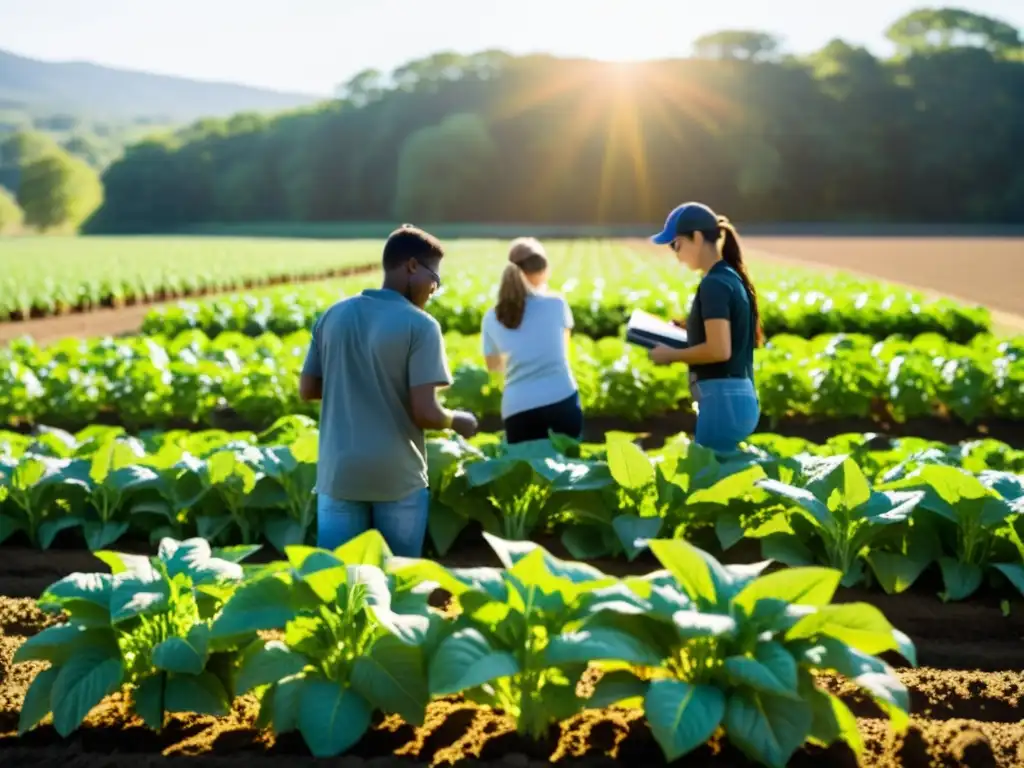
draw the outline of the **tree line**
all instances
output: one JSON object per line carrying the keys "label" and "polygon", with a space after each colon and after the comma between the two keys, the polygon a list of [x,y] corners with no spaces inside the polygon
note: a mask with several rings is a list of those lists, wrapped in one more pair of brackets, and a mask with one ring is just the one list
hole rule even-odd
{"label": "tree line", "polygon": [[74,155],[45,134],[34,132],[19,132],[0,140],[0,235],[20,233],[25,227],[41,232],[75,230],[99,208],[103,199],[103,189],[99,174],[84,160]]}
{"label": "tree line", "polygon": [[897,52],[887,60],[837,39],[807,57],[787,55],[773,35],[751,30],[728,30],[697,39],[690,58],[623,65],[539,55],[516,57],[495,50],[468,56],[443,53],[410,63],[388,74],[367,69],[340,87],[337,100],[271,117],[251,114],[203,122],[135,144],[104,173],[105,203],[86,225],[90,232],[164,231],[208,223],[372,221],[621,224],[655,221],[680,200],[700,198],[735,219],[754,221],[1024,222],[1024,51],[1019,30],[998,20],[955,9],[918,10],[896,21],[886,32]]}

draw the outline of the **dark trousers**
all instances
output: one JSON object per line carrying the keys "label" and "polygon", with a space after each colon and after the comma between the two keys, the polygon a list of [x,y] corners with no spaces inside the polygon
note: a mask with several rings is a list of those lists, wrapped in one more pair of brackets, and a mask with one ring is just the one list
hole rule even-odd
{"label": "dark trousers", "polygon": [[504,422],[507,443],[511,444],[548,438],[550,431],[577,439],[582,438],[583,414],[578,391],[564,400],[553,404],[511,415]]}

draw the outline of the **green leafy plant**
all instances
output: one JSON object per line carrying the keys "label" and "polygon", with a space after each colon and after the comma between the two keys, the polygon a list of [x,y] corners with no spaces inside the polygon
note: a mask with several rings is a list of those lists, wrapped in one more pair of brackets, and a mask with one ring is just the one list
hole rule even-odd
{"label": "green leafy plant", "polygon": [[[842,739],[858,752],[862,747],[854,716],[839,698],[819,687],[814,673],[837,672],[859,686],[887,713],[897,731],[908,725],[909,695],[891,668],[876,656],[894,650],[916,664],[914,645],[873,607],[864,603],[830,604],[842,573],[825,568],[793,568],[763,575],[767,563],[727,567],[699,549],[681,540],[654,540],[649,546],[667,570],[626,581],[640,602],[626,612],[601,614],[573,639],[573,650],[562,649],[560,659],[609,658],[596,652],[591,638],[610,630],[630,639],[633,656],[603,664],[604,672],[589,703],[592,707],[641,702],[651,731],[670,761],[703,744],[718,728],[752,760],[781,768],[805,742],[827,745]],[[648,668],[643,677],[624,663]],[[638,662],[644,656],[660,659],[657,663]]]}
{"label": "green leafy plant", "polygon": [[19,733],[30,730],[52,711],[55,730],[63,737],[71,733],[103,698],[127,685],[131,707],[150,728],[161,730],[166,712],[190,712],[226,716],[230,706],[232,654],[216,652],[209,639],[209,625],[244,574],[239,562],[255,550],[248,547],[214,553],[203,539],[180,542],[165,538],[154,558],[108,552],[95,553],[111,567],[111,573],[73,574],[51,585],[38,601],[43,610],[68,613],[69,622],[51,627],[28,639],[17,651],[13,661],[45,661],[52,665],[38,674],[27,692],[19,722]]}
{"label": "green leafy plant", "polygon": [[[212,627],[212,637],[242,651],[235,683],[236,695],[254,691],[262,702],[258,723],[280,734],[298,730],[315,757],[339,755],[358,741],[369,727],[373,710],[401,714],[409,723],[422,724],[428,698],[424,649],[436,618],[427,605],[430,585],[385,572],[391,555],[378,531],[369,531],[331,552],[301,545],[286,548],[290,567],[273,568],[238,589]],[[284,640],[244,642],[256,630],[284,630]]]}
{"label": "green leafy plant", "polygon": [[943,598],[949,600],[960,600],[969,597],[981,586],[986,569],[990,568],[1001,574],[1024,595],[1024,543],[1017,527],[1020,523],[1022,505],[1007,500],[996,489],[1000,486],[996,477],[989,477],[990,487],[974,476],[958,468],[938,465],[924,465],[892,486],[922,492],[921,508],[932,513],[930,524],[940,541],[943,554],[938,559],[944,585]]}
{"label": "green leafy plant", "polygon": [[925,496],[921,491],[875,491],[856,463],[851,459],[840,456],[815,463],[804,488],[771,479],[759,480],[758,487],[787,503],[787,509],[760,528],[763,556],[791,565],[823,564],[837,569],[843,574],[842,585],[851,586],[863,582],[865,561],[869,562],[879,580],[888,591],[900,591],[909,586],[932,561],[928,553],[915,558],[911,552],[891,551],[874,553],[873,549],[893,527],[907,523],[913,511]]}
{"label": "green leafy plant", "polygon": [[[437,582],[454,596],[460,612],[434,648],[429,663],[430,693],[436,696],[459,694],[502,711],[515,719],[517,732],[538,740],[555,723],[571,716],[585,706],[576,689],[588,662],[583,659],[563,659],[558,656],[559,638],[584,627],[593,617],[631,598],[616,580],[587,565],[559,560],[534,543],[504,540],[485,534],[486,539],[501,559],[504,569],[479,568],[447,570],[427,561],[417,565],[417,575]],[[602,653],[619,658],[633,659],[629,638],[609,630]]]}

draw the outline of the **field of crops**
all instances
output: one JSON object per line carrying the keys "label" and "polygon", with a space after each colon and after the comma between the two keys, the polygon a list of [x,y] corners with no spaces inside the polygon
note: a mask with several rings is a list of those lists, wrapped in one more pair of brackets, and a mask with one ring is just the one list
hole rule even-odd
{"label": "field of crops", "polygon": [[[188,767],[301,764],[344,752],[352,765],[618,765],[795,765],[1016,766],[1024,763],[1019,707],[1024,673],[1024,339],[993,337],[989,312],[874,281],[754,263],[770,344],[756,355],[756,375],[765,428],[732,456],[713,455],[677,433],[693,419],[683,372],[655,366],[621,338],[631,308],[683,317],[696,280],[632,244],[594,241],[552,243],[555,287],[568,296],[577,322],[571,357],[588,420],[586,443],[557,438],[509,448],[496,433],[502,386],[482,366],[478,328],[503,263],[501,243],[464,240],[450,248],[443,291],[428,308],[442,324],[456,381],[444,399],[485,416],[487,432],[468,442],[440,433],[428,439],[431,500],[427,560],[394,559],[372,534],[333,553],[315,550],[316,409],[297,399],[297,378],[314,318],[335,300],[380,280],[376,274],[179,303],[151,311],[136,338],[15,342],[0,352],[0,431],[0,617],[0,762],[5,765],[140,766],[167,756],[189,756]],[[176,273],[236,286],[275,274],[310,275],[328,271],[307,251],[274,244],[265,259],[218,260],[211,249],[170,259]],[[376,262],[376,250],[330,244],[338,266]],[[110,260],[106,285],[138,284],[138,273]],[[21,282],[43,286],[55,273],[36,267]],[[62,286],[86,284],[70,268]]]}
{"label": "field of crops", "polygon": [[103,306],[117,306],[291,281],[299,278],[332,276],[379,263],[379,243],[367,241],[348,242],[342,247],[327,241],[304,241],[244,239],[140,237],[136,238],[86,238],[62,240],[47,238],[0,238],[0,321],[88,310]]}
{"label": "field of crops", "polygon": [[[969,306],[943,299],[926,298],[921,292],[840,274],[824,276],[814,271],[763,265],[753,261],[752,270],[762,302],[762,319],[768,336],[785,333],[807,338],[826,333],[860,333],[881,339],[895,334],[910,336],[933,332],[960,343],[992,329],[990,315],[984,307]],[[577,332],[595,339],[616,335],[636,307],[665,317],[685,317],[699,277],[679,268],[672,259],[629,244],[591,241],[552,242],[547,248],[552,262],[552,288],[566,297],[573,311]],[[228,330],[255,336],[267,332],[281,335],[310,328],[320,312],[339,298],[380,283],[379,273],[315,286],[287,286],[240,296],[227,296],[201,301],[187,301],[151,310],[141,327],[145,333],[173,336],[187,330],[201,330],[211,337]],[[446,331],[473,334],[479,332],[484,311],[490,306],[505,259],[504,244],[496,242],[457,242],[451,248],[444,267],[444,289],[429,302],[428,309]]]}

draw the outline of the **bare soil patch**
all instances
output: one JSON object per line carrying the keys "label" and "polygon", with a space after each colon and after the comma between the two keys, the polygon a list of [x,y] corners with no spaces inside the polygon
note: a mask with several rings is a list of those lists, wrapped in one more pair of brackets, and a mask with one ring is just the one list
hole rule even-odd
{"label": "bare soil patch", "polygon": [[797,238],[751,237],[744,242],[756,252],[843,270],[852,271],[933,291],[1008,313],[1024,314],[1024,238]]}

